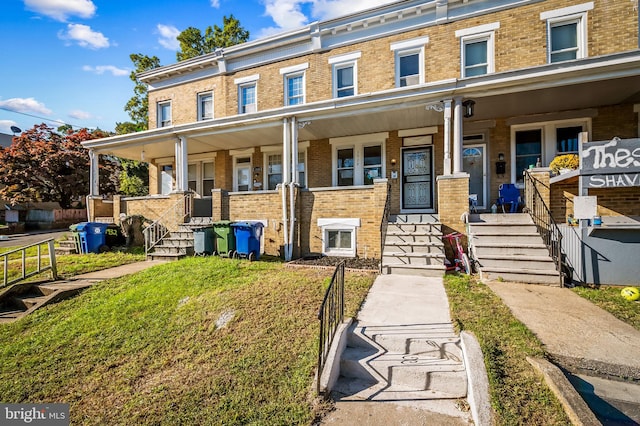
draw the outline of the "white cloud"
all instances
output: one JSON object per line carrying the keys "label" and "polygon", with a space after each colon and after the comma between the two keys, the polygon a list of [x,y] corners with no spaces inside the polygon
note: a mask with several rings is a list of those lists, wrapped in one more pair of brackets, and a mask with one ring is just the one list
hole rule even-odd
{"label": "white cloud", "polygon": [[106,72],[110,73],[114,76],[118,77],[122,76],[126,76],[130,74],[130,70],[126,69],[119,68],[115,66],[111,65],[101,65],[93,67],[93,66],[86,65],[81,68],[85,71],[94,73],[98,75],[102,75]]}
{"label": "white cloud", "polygon": [[220,0],[211,0],[211,6],[214,8],[219,8],[220,6]]}
{"label": "white cloud", "polygon": [[49,109],[42,103],[38,101],[33,98],[12,98],[0,102],[0,109],[3,109],[23,113],[41,114],[48,115],[53,112]]}
{"label": "white cloud", "polygon": [[24,3],[27,9],[45,15],[62,22],[66,21],[69,16],[76,16],[82,18],[90,18],[95,15],[96,7],[91,0],[24,0]]}
{"label": "white cloud", "polygon": [[110,46],[109,39],[99,32],[93,31],[90,26],[79,24],[68,24],[66,33],[60,32],[58,35],[60,39],[76,42],[79,46],[94,49],[106,48]]}
{"label": "white cloud", "polygon": [[180,47],[177,37],[181,32],[174,26],[168,25],[158,24],[156,28],[157,28],[157,32],[161,37],[157,40],[161,45],[167,49],[177,51]]}
{"label": "white cloud", "polygon": [[[275,34],[279,32],[293,29],[301,27],[307,24],[310,19],[315,20],[325,20],[371,8],[386,4],[392,3],[397,0],[262,0],[265,7],[265,15],[271,17],[276,25],[271,27],[264,28],[259,31],[258,38]],[[306,16],[303,12],[303,6],[310,6],[310,16]]]}
{"label": "white cloud", "polygon": [[11,126],[17,126],[17,122],[10,120],[0,120],[0,132],[8,134],[12,134],[14,132],[11,130]]}
{"label": "white cloud", "polygon": [[79,110],[74,110],[70,112],[69,112],[68,116],[74,119],[83,120],[90,119],[94,117],[91,113]]}

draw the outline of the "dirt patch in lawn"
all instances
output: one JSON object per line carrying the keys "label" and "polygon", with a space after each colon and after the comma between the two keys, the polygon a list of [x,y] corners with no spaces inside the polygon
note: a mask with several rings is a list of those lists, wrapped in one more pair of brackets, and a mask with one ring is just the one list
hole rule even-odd
{"label": "dirt patch in lawn", "polygon": [[380,260],[371,258],[351,258],[327,256],[315,255],[310,255],[294,260],[287,264],[294,267],[297,266],[335,268],[340,262],[345,261],[345,268],[355,270],[365,270],[375,272],[379,270]]}

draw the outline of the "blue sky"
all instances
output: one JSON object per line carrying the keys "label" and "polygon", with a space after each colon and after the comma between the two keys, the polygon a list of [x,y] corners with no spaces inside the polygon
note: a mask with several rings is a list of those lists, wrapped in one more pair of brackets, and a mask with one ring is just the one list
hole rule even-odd
{"label": "blue sky", "polygon": [[11,133],[10,126],[16,126],[24,130],[43,122],[56,128],[61,123],[113,131],[116,123],[130,120],[123,107],[133,94],[133,82],[128,78],[133,66],[128,55],[135,53],[159,56],[162,65],[174,64],[178,45],[175,37],[189,25],[203,30],[210,25],[222,25],[222,16],[233,14],[250,33],[252,40],[305,25],[316,20],[322,20],[387,3],[394,0],[122,0],[1,0],[0,5],[0,40],[3,47],[0,59],[0,133]]}

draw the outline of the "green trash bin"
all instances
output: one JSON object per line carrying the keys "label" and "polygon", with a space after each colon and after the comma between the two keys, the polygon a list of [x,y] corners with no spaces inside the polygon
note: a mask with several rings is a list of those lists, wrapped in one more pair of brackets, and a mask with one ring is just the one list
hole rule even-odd
{"label": "green trash bin", "polygon": [[232,222],[225,220],[223,221],[218,221],[213,223],[213,231],[215,243],[215,250],[218,255],[226,257],[232,257],[236,249],[236,243],[233,230],[231,226]]}

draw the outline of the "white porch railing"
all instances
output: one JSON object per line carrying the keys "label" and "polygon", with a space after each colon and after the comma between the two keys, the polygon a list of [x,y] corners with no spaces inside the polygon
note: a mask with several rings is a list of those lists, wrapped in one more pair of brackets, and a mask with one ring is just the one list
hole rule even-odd
{"label": "white porch railing", "polygon": [[163,224],[169,222],[183,222],[185,218],[191,215],[192,200],[193,194],[191,193],[185,193],[183,198],[179,199],[173,206],[168,209],[156,220],[143,231],[145,239],[145,254],[148,255],[149,251],[159,243],[171,231]]}
{"label": "white porch railing", "polygon": [[[43,241],[29,245],[0,254],[3,262],[3,274],[2,287],[9,286],[25,279],[47,271],[51,271],[53,280],[58,280],[55,254],[54,239],[48,239]],[[10,260],[14,261],[17,259],[10,259],[10,256],[15,253],[20,253],[19,261],[21,262],[20,275],[17,277],[9,280],[9,264]],[[34,258],[25,256],[28,248],[37,247],[37,252],[35,257],[37,264],[34,270],[28,272],[27,261]],[[42,259],[43,255],[41,250],[41,246],[48,245],[48,252],[49,260],[48,265],[42,265]]]}

